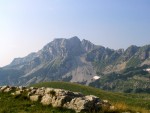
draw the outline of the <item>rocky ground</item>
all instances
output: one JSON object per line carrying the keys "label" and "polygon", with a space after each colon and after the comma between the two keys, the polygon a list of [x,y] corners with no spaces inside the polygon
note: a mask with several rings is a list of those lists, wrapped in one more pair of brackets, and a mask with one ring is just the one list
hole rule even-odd
{"label": "rocky ground", "polygon": [[18,87],[6,86],[1,86],[0,88],[0,92],[5,93],[9,93],[13,96],[24,95],[26,95],[28,99],[29,99],[32,101],[36,101],[42,103],[42,104],[48,106],[46,105],[51,105],[54,107],[61,107],[69,109],[72,109],[76,111],[77,112],[98,112],[100,111],[102,107],[104,107],[108,109],[114,109],[114,105],[113,107],[107,100],[102,100],[99,98],[93,95],[86,95],[86,96],[78,92],[73,92],[61,89],[47,88],[43,87],[39,88],[33,87],[21,87],[23,86]]}

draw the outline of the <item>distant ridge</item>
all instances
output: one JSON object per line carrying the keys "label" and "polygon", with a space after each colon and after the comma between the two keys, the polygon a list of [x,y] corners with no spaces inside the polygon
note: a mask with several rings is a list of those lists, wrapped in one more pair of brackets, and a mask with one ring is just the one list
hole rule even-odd
{"label": "distant ridge", "polygon": [[[106,75],[114,72],[116,73],[120,73],[124,70],[131,67],[141,67],[145,65],[150,66],[150,45],[147,45],[140,47],[133,45],[129,47],[125,50],[121,49],[116,50],[108,48],[98,45],[96,45],[87,40],[83,39],[82,41],[76,36],[67,39],[63,38],[55,39],[51,42],[50,42],[37,52],[31,53],[25,57],[21,58],[16,58],[8,65],[4,67],[0,68],[0,85],[8,84],[11,85],[28,85],[45,81],[66,81],[89,85],[91,83],[96,82],[92,80],[94,76],[99,76],[102,78]],[[148,76],[142,80],[146,80]],[[143,83],[140,80],[138,83]],[[133,75],[131,79],[135,78]],[[118,82],[114,84],[118,85]],[[150,86],[148,81],[148,87]],[[100,85],[96,87],[101,87]],[[126,81],[128,80],[123,80]]]}

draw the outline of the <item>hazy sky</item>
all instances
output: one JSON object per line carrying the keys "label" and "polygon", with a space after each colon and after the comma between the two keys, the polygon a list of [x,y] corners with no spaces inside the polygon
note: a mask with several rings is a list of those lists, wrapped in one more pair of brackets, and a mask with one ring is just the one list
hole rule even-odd
{"label": "hazy sky", "polygon": [[130,45],[134,44],[139,46],[147,44],[150,44],[150,0],[0,0],[0,67],[10,63],[15,57],[22,57],[33,51],[37,51],[43,47],[46,44],[51,41],[55,38],[68,38],[73,36],[77,36],[81,39],[86,39],[96,44],[101,45],[115,49],[122,48],[126,48]]}

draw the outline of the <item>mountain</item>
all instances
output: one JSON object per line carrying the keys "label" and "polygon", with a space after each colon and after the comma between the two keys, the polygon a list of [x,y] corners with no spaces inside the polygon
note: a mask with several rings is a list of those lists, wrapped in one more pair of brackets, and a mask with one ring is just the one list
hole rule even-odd
{"label": "mountain", "polygon": [[[80,41],[79,37],[73,37],[69,39],[59,38],[61,39],[55,39],[51,42],[49,43],[36,53],[32,53],[27,56],[23,58],[16,58],[8,65],[2,68],[2,71],[6,70],[10,71],[11,70],[15,70],[20,71],[22,72],[15,82],[15,83],[11,83],[7,80],[5,81],[8,81],[8,84],[16,84],[17,80],[18,81],[17,85],[26,85],[43,81],[47,81],[60,80],[76,82],[87,82],[87,84],[90,82],[92,77],[96,75],[96,73],[93,68],[91,62],[87,62],[84,57],[86,53],[98,47],[90,42],[86,40]],[[0,74],[2,76],[9,76],[1,74],[2,72]]]}
{"label": "mountain", "polygon": [[[88,85],[93,84],[92,86],[99,87],[105,89],[105,85],[107,84],[111,86],[112,83],[115,83],[115,85],[119,85],[118,82],[106,82],[106,84],[99,84],[100,80],[93,80],[93,76],[99,76],[101,81],[102,79],[107,77],[110,78],[115,75],[111,74],[114,73],[123,75],[125,70],[129,68],[135,68],[137,67],[148,66],[141,69],[149,68],[150,64],[150,45],[146,45],[142,47],[138,47],[134,45],[130,46],[126,50],[122,49],[116,50],[93,44],[89,41],[84,39],[81,41],[77,36],[67,39],[63,38],[55,39],[51,42],[46,45],[40,50],[37,52],[32,53],[22,58],[16,58],[8,65],[0,69],[0,85],[8,84],[11,85],[27,85],[41,82],[46,81],[64,81],[75,82]],[[148,72],[146,76],[136,75],[139,77],[145,77],[141,80],[147,80],[150,75]],[[146,88],[150,88],[150,82],[146,82],[146,87]],[[143,82],[141,89],[145,87]],[[122,81],[125,81],[128,83],[128,79]],[[134,82],[131,86],[135,86]],[[133,74],[132,79],[135,78]],[[115,79],[120,79],[119,77]],[[140,81],[140,83],[142,82],[144,81]]]}

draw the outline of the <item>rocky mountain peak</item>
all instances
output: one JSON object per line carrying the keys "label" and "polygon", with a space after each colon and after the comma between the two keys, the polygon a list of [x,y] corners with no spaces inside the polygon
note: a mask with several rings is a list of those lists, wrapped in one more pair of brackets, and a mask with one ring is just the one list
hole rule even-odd
{"label": "rocky mountain peak", "polygon": [[132,45],[130,46],[126,49],[125,53],[135,53],[137,51],[139,47],[136,46],[136,45]]}
{"label": "rocky mountain peak", "polygon": [[[147,45],[142,47],[138,47],[133,45],[129,47],[124,51],[123,49],[115,50],[94,44],[89,41],[84,39],[81,42],[80,39],[76,36],[75,36],[68,39],[62,38],[57,38],[43,47],[42,49],[37,52],[32,53],[22,58],[17,58],[13,60],[11,64],[5,67],[2,68],[6,70],[0,70],[0,78],[2,75],[2,79],[5,75],[6,76],[4,82],[5,81],[6,81],[10,84],[18,84],[23,85],[21,84],[29,85],[29,84],[38,82],[42,81],[46,81],[61,80],[65,81],[78,82],[86,84],[90,82],[91,82],[91,78],[97,74],[96,72],[105,73],[113,72],[117,71],[118,72],[124,69],[128,66],[128,67],[146,64],[150,64],[150,59],[149,61],[150,55],[150,45]],[[10,77],[6,77],[9,75],[20,76],[17,78],[13,80],[15,81],[10,81]],[[2,72],[4,71],[8,72],[6,73]],[[12,74],[7,74],[7,73],[11,73]],[[11,71],[14,70],[16,71]]]}
{"label": "rocky mountain peak", "polygon": [[124,53],[124,49],[119,49],[116,51],[120,54],[123,54]]}
{"label": "rocky mountain peak", "polygon": [[69,38],[68,40],[73,41],[77,42],[75,41],[80,42],[80,39],[76,36]]}
{"label": "rocky mountain peak", "polygon": [[138,55],[141,60],[146,60],[144,59],[150,58],[150,45],[147,45],[143,46],[141,49],[140,47],[138,54],[140,55]]}
{"label": "rocky mountain peak", "polygon": [[99,47],[95,45],[94,44],[87,40],[83,39],[81,43],[82,43],[82,46],[85,52],[89,52]]}
{"label": "rocky mountain peak", "polygon": [[135,54],[139,49],[140,48],[134,45],[132,45],[128,47],[125,51],[123,56],[125,60],[125,61],[132,57],[134,54],[135,56]]}

